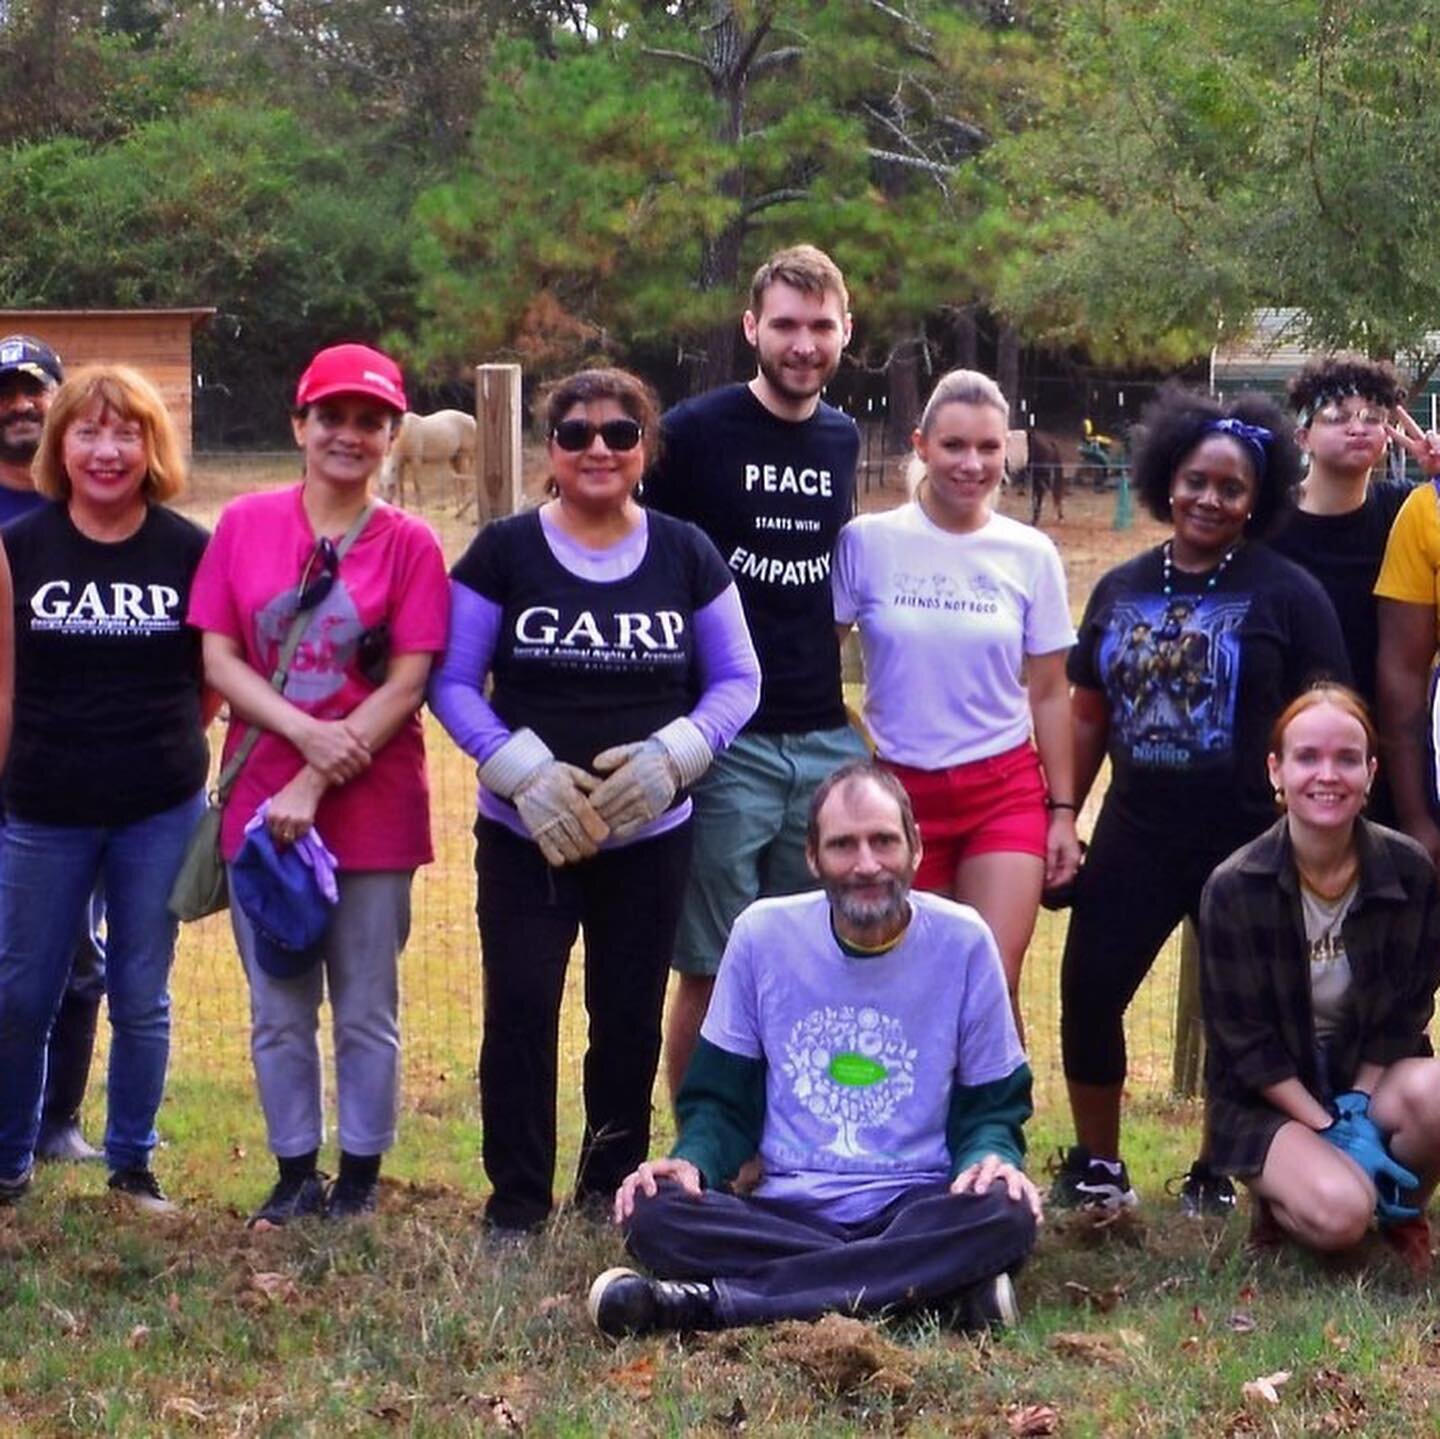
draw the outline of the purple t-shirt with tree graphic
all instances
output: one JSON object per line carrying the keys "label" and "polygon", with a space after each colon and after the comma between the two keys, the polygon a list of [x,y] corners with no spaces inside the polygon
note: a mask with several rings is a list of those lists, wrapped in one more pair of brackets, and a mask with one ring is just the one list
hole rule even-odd
{"label": "purple t-shirt with tree graphic", "polygon": [[950,1172],[945,1123],[953,1085],[978,1086],[1006,1078],[1027,1061],[1014,1027],[1001,963],[991,933],[973,909],[930,894],[911,893],[912,920],[897,946],[882,954],[859,958],[844,953],[832,932],[827,896],[816,892],[755,902],[735,922],[701,1034],[723,1051],[766,1062],[766,1111],[760,1151],[764,1175],[756,1197],[794,1203],[846,1224],[865,1220],[917,1184],[944,1182]]}

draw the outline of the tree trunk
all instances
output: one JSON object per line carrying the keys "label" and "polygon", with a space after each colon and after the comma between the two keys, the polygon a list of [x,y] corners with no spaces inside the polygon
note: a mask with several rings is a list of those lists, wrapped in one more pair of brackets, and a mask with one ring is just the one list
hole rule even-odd
{"label": "tree trunk", "polygon": [[1002,323],[999,331],[997,349],[997,382],[1012,406],[1012,413],[1018,413],[1020,371],[1020,345],[1018,332],[1011,325]]}
{"label": "tree trunk", "polygon": [[911,436],[921,411],[919,376],[919,362],[924,342],[923,336],[916,336],[897,343],[886,369],[887,393],[886,439],[886,454],[899,453],[909,448]]}
{"label": "tree trunk", "polygon": [[978,368],[978,326],[975,305],[966,305],[955,314],[954,324],[955,344],[955,363],[957,368],[974,369]]}

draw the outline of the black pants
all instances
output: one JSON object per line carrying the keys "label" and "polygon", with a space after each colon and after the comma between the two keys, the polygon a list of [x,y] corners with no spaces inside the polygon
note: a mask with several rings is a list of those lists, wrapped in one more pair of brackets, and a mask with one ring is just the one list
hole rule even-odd
{"label": "black pants", "polygon": [[864,1314],[896,1307],[919,1308],[941,1303],[983,1280],[1017,1267],[1034,1247],[1035,1223],[1026,1203],[1011,1200],[998,1183],[983,1195],[952,1195],[945,1184],[925,1184],[895,1200],[871,1220],[844,1226],[791,1207],[709,1190],[695,1200],[667,1182],[652,1199],[639,1194],[625,1237],[631,1253],[660,1277],[713,1281],[723,1322],[736,1326],[790,1319],[811,1319],[830,1311]]}
{"label": "black pants", "polygon": [[46,1079],[42,1112],[42,1127],[58,1127],[77,1122],[87,1088],[100,1007],[105,990],[104,954],[91,932],[90,906],[100,902],[93,898],[87,907],[86,924],[74,950],[69,980],[51,1030],[47,1048]]}
{"label": "black pants", "polygon": [[607,1197],[649,1152],[651,1097],[661,1044],[661,1021],[671,954],[689,865],[690,824],[557,870],[546,864],[535,844],[483,818],[476,826],[479,922],[484,980],[484,1028],[479,1067],[484,1164],[494,1191],[485,1211],[490,1223],[526,1228],[543,1222],[550,1210],[555,1159],[558,1025],[569,955],[579,929],[585,944],[584,990],[589,1039],[584,1064],[585,1124],[575,1198]]}
{"label": "black pants", "polygon": [[1167,938],[1187,915],[1194,919],[1203,885],[1216,865],[1254,835],[1243,831],[1225,835],[1182,833],[1169,840],[1141,830],[1109,804],[1103,808],[1078,880],[1061,968],[1061,1031],[1064,1074],[1068,1080],[1095,1085],[1122,1083],[1128,1071],[1123,1016]]}

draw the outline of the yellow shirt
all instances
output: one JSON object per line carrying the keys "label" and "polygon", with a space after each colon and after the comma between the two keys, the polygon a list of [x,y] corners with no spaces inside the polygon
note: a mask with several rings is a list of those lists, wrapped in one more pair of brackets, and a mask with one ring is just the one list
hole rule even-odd
{"label": "yellow shirt", "polygon": [[1440,497],[1432,484],[1424,483],[1411,492],[1398,513],[1390,533],[1374,591],[1378,597],[1432,607],[1437,614],[1437,630],[1440,630]]}

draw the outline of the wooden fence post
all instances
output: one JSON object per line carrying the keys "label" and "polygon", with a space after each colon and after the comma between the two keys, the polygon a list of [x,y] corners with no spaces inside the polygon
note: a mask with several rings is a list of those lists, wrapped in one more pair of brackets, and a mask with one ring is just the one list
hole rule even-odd
{"label": "wooden fence post", "polygon": [[1193,924],[1187,919],[1181,929],[1180,961],[1175,1016],[1175,1032],[1172,1074],[1172,1088],[1176,1094],[1191,1098],[1201,1093],[1204,1055],[1204,1034],[1200,999],[1198,937]]}
{"label": "wooden fence post", "polygon": [[523,481],[521,366],[514,364],[484,364],[476,367],[476,417],[477,421],[476,480],[477,528],[492,519],[515,513],[521,504]]}

